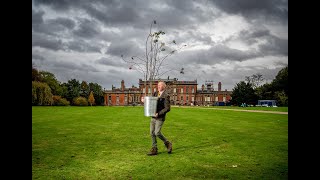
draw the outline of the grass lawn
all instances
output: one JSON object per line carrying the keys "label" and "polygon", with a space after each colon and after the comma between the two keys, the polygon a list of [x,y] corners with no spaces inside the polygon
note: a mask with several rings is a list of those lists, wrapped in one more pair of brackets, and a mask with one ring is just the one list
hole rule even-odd
{"label": "grass lawn", "polygon": [[255,113],[251,112],[229,111],[211,109],[183,108],[173,107],[167,116],[162,132],[173,144],[173,153],[168,155],[162,141],[158,139],[159,154],[155,156],[146,156],[151,147],[151,139],[149,133],[149,124],[150,118],[143,116],[143,107],[70,107],[32,107],[32,179],[166,179],[257,179],[288,179],[288,114]]}

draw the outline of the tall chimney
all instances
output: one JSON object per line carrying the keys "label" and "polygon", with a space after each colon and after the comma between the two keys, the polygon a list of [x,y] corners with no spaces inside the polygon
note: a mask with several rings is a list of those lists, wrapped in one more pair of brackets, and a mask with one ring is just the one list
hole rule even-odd
{"label": "tall chimney", "polygon": [[201,90],[204,91],[204,84],[202,84]]}
{"label": "tall chimney", "polygon": [[221,82],[219,82],[218,85],[218,91],[221,91]]}
{"label": "tall chimney", "polygon": [[124,80],[122,80],[121,83],[121,91],[124,91],[125,87],[124,84]]}

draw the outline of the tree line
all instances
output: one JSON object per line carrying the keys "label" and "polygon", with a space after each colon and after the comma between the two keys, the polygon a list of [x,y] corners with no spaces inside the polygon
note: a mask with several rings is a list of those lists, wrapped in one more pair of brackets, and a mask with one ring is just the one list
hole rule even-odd
{"label": "tree line", "polygon": [[263,76],[258,73],[251,76],[246,76],[244,81],[240,81],[240,82],[236,84],[232,91],[232,98],[230,104],[239,106],[243,103],[254,105],[256,105],[259,100],[277,100],[277,106],[288,106],[288,65],[279,71],[275,78],[269,83],[261,84],[264,80]]}
{"label": "tree line", "polygon": [[32,106],[60,106],[73,105],[77,106],[100,105],[104,105],[104,98],[103,93],[102,86],[96,83],[83,81],[81,82],[75,79],[71,79],[64,83],[59,82],[56,78],[54,74],[46,71],[41,71],[37,70],[33,65],[32,68]]}
{"label": "tree line", "polygon": [[[64,83],[59,82],[56,78],[54,74],[46,71],[39,71],[34,67],[32,67],[32,105],[53,105],[57,106],[68,105],[79,105],[83,106],[94,105],[104,105],[104,99],[102,86],[96,83],[82,81],[81,83],[75,79],[71,79]],[[232,98],[228,104],[239,106],[244,103],[251,105],[256,105],[259,100],[276,100],[278,106],[288,106],[288,66],[286,66],[278,72],[278,73],[271,83],[263,83],[264,79],[262,75],[258,73],[251,76],[246,76],[244,81],[238,82],[232,90]]]}

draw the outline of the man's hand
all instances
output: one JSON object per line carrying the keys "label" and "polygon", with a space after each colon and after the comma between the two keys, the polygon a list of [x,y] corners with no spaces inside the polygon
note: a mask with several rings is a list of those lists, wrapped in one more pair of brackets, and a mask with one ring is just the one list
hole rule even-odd
{"label": "man's hand", "polygon": [[145,103],[144,102],[144,96],[141,97],[141,102]]}
{"label": "man's hand", "polygon": [[158,113],[156,113],[155,115],[156,119],[158,117]]}

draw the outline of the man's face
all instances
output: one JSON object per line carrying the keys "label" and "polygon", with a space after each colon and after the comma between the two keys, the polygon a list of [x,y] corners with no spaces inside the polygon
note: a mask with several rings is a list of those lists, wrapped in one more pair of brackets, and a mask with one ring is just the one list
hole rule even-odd
{"label": "man's face", "polygon": [[159,84],[158,82],[158,91],[163,91],[165,88],[164,84],[160,82]]}

